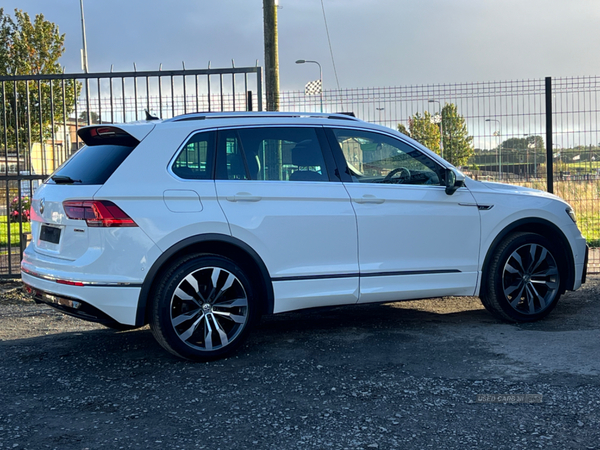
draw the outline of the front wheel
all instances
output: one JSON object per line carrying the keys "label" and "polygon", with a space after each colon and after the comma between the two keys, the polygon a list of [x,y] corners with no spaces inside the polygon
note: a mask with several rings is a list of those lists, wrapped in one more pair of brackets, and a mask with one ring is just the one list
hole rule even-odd
{"label": "front wheel", "polygon": [[491,258],[488,269],[484,275],[484,281],[480,295],[483,305],[495,316],[503,320],[511,322],[529,322],[538,320],[549,314],[557,304],[561,293],[561,277],[560,268],[558,263],[559,251],[549,240],[540,235],[533,233],[520,232],[509,235],[496,249]]}
{"label": "front wheel", "polygon": [[175,262],[166,272],[154,295],[150,325],[153,334],[159,343],[166,349],[179,357],[200,361],[208,361],[229,355],[240,347],[259,314],[253,298],[252,287],[241,268],[232,260],[216,255],[192,255]]}

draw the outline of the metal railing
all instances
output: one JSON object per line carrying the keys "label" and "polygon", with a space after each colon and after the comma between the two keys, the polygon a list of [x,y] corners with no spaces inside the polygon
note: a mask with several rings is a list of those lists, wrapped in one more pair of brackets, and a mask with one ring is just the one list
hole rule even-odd
{"label": "metal railing", "polygon": [[193,112],[263,110],[262,67],[234,67],[221,69],[177,70],[107,73],[0,76],[0,278],[20,276],[19,266],[29,230],[29,199],[37,186],[82,145],[76,132],[79,127],[93,123],[131,122],[145,119],[148,115],[166,118]]}
{"label": "metal railing", "polygon": [[[589,269],[591,273],[600,273],[600,168],[600,76],[503,81],[329,90],[323,91],[323,109],[327,112],[353,111],[358,118],[397,129],[399,123],[409,130],[409,120],[417,114],[428,112],[432,115],[439,113],[445,104],[453,103],[465,121],[475,152],[462,169],[475,179],[504,182],[532,187],[553,192],[572,204],[578,216],[578,224],[593,250],[590,256]],[[282,93],[279,108],[286,110],[320,111],[322,97],[294,91]]]}
{"label": "metal railing", "polygon": [[[475,179],[508,182],[552,191],[573,205],[579,218],[579,225],[594,250],[590,256],[589,272],[600,272],[600,112],[600,77],[587,77],[543,79],[332,90],[323,91],[322,101],[324,112],[354,112],[359,118],[396,129],[400,123],[409,129],[409,119],[417,113],[439,113],[445,104],[453,103],[465,121],[475,152],[462,169]],[[4,228],[0,228],[0,253],[14,256],[0,258],[0,276],[12,276],[18,273],[22,236],[29,224],[19,220],[26,196],[80,145],[75,129],[89,123],[134,121],[146,118],[146,112],[165,118],[189,112],[210,111],[263,110],[262,68],[243,68],[39,76],[35,77],[0,77],[2,101],[0,160],[0,207],[0,217],[6,217]],[[18,91],[19,83],[34,83],[28,88],[23,84],[21,104],[35,98],[34,91],[43,99],[13,121],[27,124],[45,120],[53,131],[48,135],[31,125],[18,136],[9,135],[11,107],[7,92]],[[321,111],[321,96],[289,91],[280,93],[279,105],[282,111]],[[69,88],[77,92],[68,106],[63,99],[69,98]],[[11,213],[16,222],[9,226]],[[51,113],[44,117],[44,108]]]}

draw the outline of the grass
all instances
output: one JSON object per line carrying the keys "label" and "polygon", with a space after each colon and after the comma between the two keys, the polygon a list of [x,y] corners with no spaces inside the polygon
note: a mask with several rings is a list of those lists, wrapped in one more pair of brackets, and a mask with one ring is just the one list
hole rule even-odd
{"label": "grass", "polygon": [[[578,221],[578,225],[583,235],[586,239],[590,247],[600,247],[600,180],[587,180],[579,181],[567,180],[563,181],[557,180],[554,183],[554,193],[565,200],[573,207]],[[534,188],[542,190],[546,190],[546,180],[540,180],[533,182],[518,183],[512,180],[511,183]]]}
{"label": "grass", "polygon": [[[7,220],[6,216],[0,216],[0,247],[6,247],[9,245],[8,238],[8,231]],[[10,223],[10,242],[11,246],[16,247],[20,246],[21,238],[20,232],[19,223]],[[22,225],[22,232],[30,232],[31,228],[29,222],[24,222]]]}

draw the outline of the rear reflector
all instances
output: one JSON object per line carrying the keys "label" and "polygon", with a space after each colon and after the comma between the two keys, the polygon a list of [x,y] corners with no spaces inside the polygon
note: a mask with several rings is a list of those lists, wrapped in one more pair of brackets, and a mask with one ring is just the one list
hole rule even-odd
{"label": "rear reflector", "polygon": [[84,283],[74,281],[57,279],[56,282],[59,284],[74,286],[84,286]]}
{"label": "rear reflector", "polygon": [[137,225],[129,216],[113,203],[109,201],[87,200],[76,200],[74,201],[63,201],[63,207],[68,218],[75,220],[85,220],[89,227],[137,227]]}

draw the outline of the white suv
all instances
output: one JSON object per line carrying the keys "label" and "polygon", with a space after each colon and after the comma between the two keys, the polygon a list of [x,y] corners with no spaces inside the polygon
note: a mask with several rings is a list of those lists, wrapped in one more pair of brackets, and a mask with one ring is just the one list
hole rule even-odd
{"label": "white suv", "polygon": [[552,194],[508,185],[473,181],[422,145],[393,130],[340,114],[279,113],[207,113],[121,125],[92,125],[78,131],[85,144],[34,193],[31,212],[33,240],[24,253],[22,279],[35,300],[55,306],[68,314],[122,328],[149,325],[161,346],[184,359],[207,360],[221,357],[238,348],[261,315],[307,308],[448,296],[479,296],[487,309],[499,319],[516,322],[537,320],[551,312],[564,290],[576,290],[585,281],[587,248],[569,205]]}

